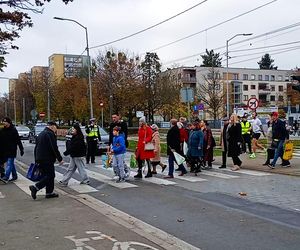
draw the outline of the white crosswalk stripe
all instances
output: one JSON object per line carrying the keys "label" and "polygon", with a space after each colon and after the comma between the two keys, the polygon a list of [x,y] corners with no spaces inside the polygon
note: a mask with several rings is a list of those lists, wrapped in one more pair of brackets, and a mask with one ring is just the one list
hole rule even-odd
{"label": "white crosswalk stripe", "polygon": [[[167,185],[165,186],[171,185],[175,185],[178,183],[171,181],[160,178],[152,177],[150,178],[143,178],[143,181],[159,185]],[[137,174],[137,172],[131,171],[130,176],[133,177]]]}
{"label": "white crosswalk stripe", "polygon": [[5,198],[5,197],[0,191],[0,198]]}
{"label": "white crosswalk stripe", "polygon": [[[238,171],[234,173],[236,173],[249,175],[254,176],[267,176],[272,175],[271,173],[263,172],[256,171],[252,170],[247,170],[241,169]],[[222,171],[232,172],[233,171],[229,168],[226,168],[221,170]],[[213,168],[218,170],[219,171],[218,167],[220,166],[213,166]]]}
{"label": "white crosswalk stripe", "polygon": [[[34,185],[35,183],[31,181],[22,175],[23,174],[18,173],[18,178],[14,183],[22,190],[26,193],[26,194],[31,195],[31,193],[29,189],[30,184],[31,185]],[[45,196],[45,189],[42,189],[37,192],[37,196]]]}
{"label": "white crosswalk stripe", "polygon": [[216,172],[202,171],[201,174],[202,175],[215,177],[225,179],[230,179],[239,178],[239,176],[225,174]]}

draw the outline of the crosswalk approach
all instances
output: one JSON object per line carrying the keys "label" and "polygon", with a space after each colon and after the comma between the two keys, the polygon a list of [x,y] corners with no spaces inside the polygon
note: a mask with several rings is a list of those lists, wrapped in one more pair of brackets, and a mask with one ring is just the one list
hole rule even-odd
{"label": "crosswalk approach", "polygon": [[[201,183],[213,182],[217,179],[225,181],[234,180],[245,177],[255,177],[257,178],[272,175],[271,173],[262,172],[251,170],[241,170],[237,172],[233,172],[229,169],[219,169],[218,166],[213,166],[212,170],[205,170],[201,172],[196,176],[190,173],[181,177],[175,171],[174,175],[174,179],[164,179],[163,177],[167,175],[169,169],[166,169],[164,173],[160,173],[153,177],[149,178],[144,178],[140,180],[135,180],[133,176],[137,174],[136,169],[132,169],[128,181],[117,183],[112,168],[106,168],[101,165],[94,165],[88,167],[86,170],[91,181],[90,185],[80,184],[79,175],[75,175],[70,180],[67,187],[60,187],[61,189],[68,188],[80,194],[87,193],[92,193],[99,192],[104,184],[111,187],[123,190],[133,188],[137,188],[141,187],[145,184],[164,186],[166,187],[171,186],[177,186],[184,187],[188,183],[195,185],[201,185]],[[28,187],[34,183],[26,178],[23,172],[18,172],[18,179],[13,183],[16,185],[27,194],[30,195],[30,191]],[[66,163],[62,166],[56,165],[56,182],[62,179],[64,171],[65,171],[69,163]],[[37,196],[45,196],[45,188],[37,192]]]}

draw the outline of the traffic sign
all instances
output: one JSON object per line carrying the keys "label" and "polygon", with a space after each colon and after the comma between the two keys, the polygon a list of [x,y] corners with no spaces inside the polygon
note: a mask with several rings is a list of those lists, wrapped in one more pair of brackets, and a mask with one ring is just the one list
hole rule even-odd
{"label": "traffic sign", "polygon": [[199,103],[198,105],[198,109],[203,111],[204,109],[204,103]]}
{"label": "traffic sign", "polygon": [[44,118],[46,115],[46,113],[44,112],[40,112],[39,115],[40,118]]}
{"label": "traffic sign", "polygon": [[248,108],[252,110],[256,110],[258,108],[259,104],[259,100],[257,98],[253,97],[249,99],[247,103]]}

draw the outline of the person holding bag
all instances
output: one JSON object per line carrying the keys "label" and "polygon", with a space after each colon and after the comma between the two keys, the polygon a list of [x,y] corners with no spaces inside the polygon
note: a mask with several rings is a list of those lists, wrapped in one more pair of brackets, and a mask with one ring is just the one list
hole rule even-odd
{"label": "person holding bag", "polygon": [[142,170],[144,161],[148,162],[147,163],[148,170],[147,174],[144,178],[152,177],[150,161],[151,158],[154,158],[155,154],[154,153],[154,148],[151,150],[145,150],[145,147],[147,143],[151,143],[152,141],[152,129],[147,125],[145,117],[141,117],[139,120],[138,140],[137,144],[136,153],[136,157],[138,164],[138,171],[137,175],[134,176],[134,178],[142,178]]}

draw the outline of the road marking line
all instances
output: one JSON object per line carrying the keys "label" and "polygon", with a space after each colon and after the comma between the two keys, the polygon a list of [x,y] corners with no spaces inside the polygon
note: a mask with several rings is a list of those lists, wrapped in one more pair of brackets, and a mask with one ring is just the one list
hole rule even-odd
{"label": "road marking line", "polygon": [[110,185],[121,189],[137,187],[136,185],[129,183],[125,182],[117,183],[113,180],[112,179],[112,178],[102,174],[86,169],[87,172],[89,177],[100,181]]}
{"label": "road marking line", "polygon": [[[149,178],[143,178],[143,181],[146,182],[147,182],[159,185],[167,185],[165,186],[171,185],[175,185],[178,183],[170,181],[155,177],[151,177]],[[134,177],[137,173],[138,172],[131,171],[130,174],[131,177]]]}
{"label": "road marking line", "polygon": [[134,232],[165,249],[180,250],[184,249],[187,250],[200,250],[200,249],[172,235],[138,219],[115,208],[89,195],[85,194],[81,194],[74,197],[77,200],[91,208],[107,217],[113,221],[125,227]]}
{"label": "road marking line", "polygon": [[0,198],[5,198],[5,197],[0,191]]}
{"label": "road marking line", "polygon": [[[271,173],[263,172],[260,171],[250,170],[241,169],[235,172],[236,173],[240,173],[248,175],[257,176],[267,176],[272,175]],[[223,171],[234,172],[230,169],[218,169],[218,166],[213,166],[213,169],[217,169],[219,171]]]}
{"label": "road marking line", "polygon": [[[15,184],[23,191],[27,194],[30,195],[31,195],[31,191],[29,190],[29,186],[32,185],[36,184],[35,183],[31,181],[18,172],[18,179],[13,183]],[[37,193],[38,196],[45,196],[45,190],[44,188],[40,190]]]}
{"label": "road marking line", "polygon": [[[68,183],[68,187],[78,192],[79,193],[83,193],[98,192],[98,190],[88,185],[82,184],[77,180],[73,178],[71,178]],[[63,178],[63,174],[60,173],[56,171],[56,176],[58,176],[60,180]]]}
{"label": "road marking line", "polygon": [[[194,183],[196,182],[200,182],[207,181],[207,179],[204,179],[200,177],[192,176],[189,175],[179,176],[178,173],[174,173],[174,178],[177,179],[185,181]],[[162,174],[165,176],[169,175],[168,174],[167,172]],[[198,175],[199,175],[203,172],[199,172]]]}
{"label": "road marking line", "polygon": [[228,179],[239,178],[241,177],[237,176],[225,174],[214,172],[202,171],[201,174],[202,175],[210,176],[224,179]]}

